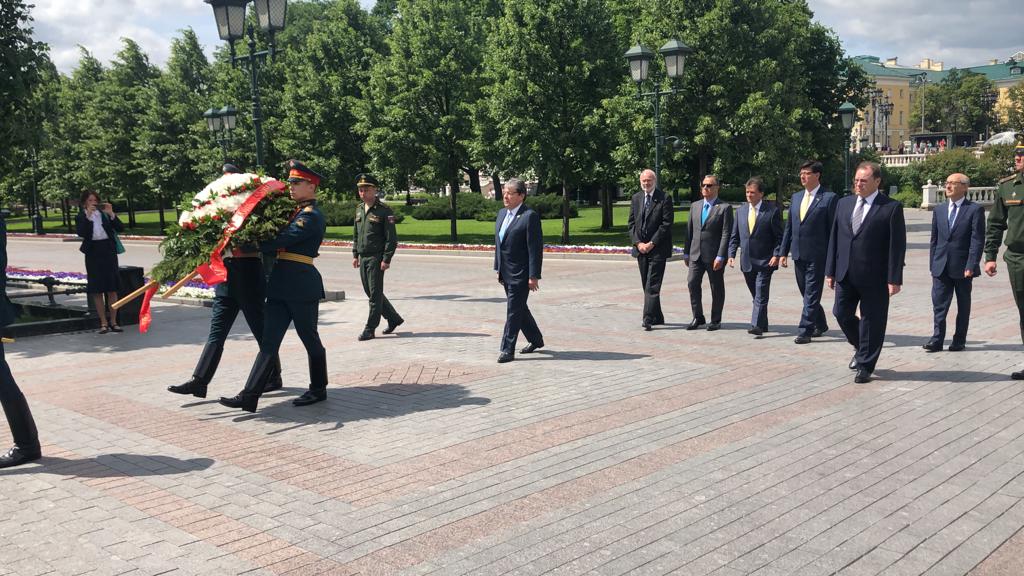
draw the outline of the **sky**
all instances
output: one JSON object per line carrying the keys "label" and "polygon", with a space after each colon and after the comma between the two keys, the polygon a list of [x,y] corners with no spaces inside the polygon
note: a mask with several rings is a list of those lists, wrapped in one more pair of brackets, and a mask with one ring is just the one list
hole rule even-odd
{"label": "sky", "polygon": [[[944,62],[946,68],[986,64],[992,59],[1004,60],[1024,48],[1024,12],[1018,0],[813,0],[807,0],[817,21],[835,30],[849,56],[870,54],[883,58],[898,57],[900,64],[915,65],[925,57]],[[201,0],[27,0],[33,4],[34,38],[50,45],[50,57],[62,72],[69,73],[77,66],[80,45],[86,48],[103,63],[109,62],[121,46],[121,38],[130,37],[138,43],[156,65],[163,66],[168,56],[171,39],[183,28],[192,27],[209,55],[219,43],[211,7]],[[359,0],[364,7],[371,7],[375,0]]]}

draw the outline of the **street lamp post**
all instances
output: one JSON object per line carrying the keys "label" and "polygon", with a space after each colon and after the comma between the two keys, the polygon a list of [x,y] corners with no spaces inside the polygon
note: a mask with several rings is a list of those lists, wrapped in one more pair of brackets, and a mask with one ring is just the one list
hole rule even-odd
{"label": "street lamp post", "polygon": [[31,166],[32,170],[32,199],[31,201],[33,210],[30,215],[32,230],[34,234],[41,235],[45,235],[43,219],[40,210],[40,204],[37,185],[38,177],[37,173],[38,169],[38,161],[35,148],[34,146],[29,149],[29,156],[26,161],[26,164]]}
{"label": "street lamp post", "polygon": [[914,77],[913,85],[919,89],[920,100],[921,104],[921,132],[925,133],[925,89],[929,81],[925,73],[922,73]]}
{"label": "street lamp post", "polygon": [[[669,88],[662,90],[659,81],[652,79],[655,84],[653,90],[649,92],[643,92],[642,85],[649,77],[650,66],[655,54],[642,44],[638,44],[629,49],[624,55],[629,65],[631,77],[637,86],[637,98],[651,97],[653,104],[654,139],[655,162],[654,170],[660,186],[660,149],[666,139],[661,136],[660,115],[660,97],[678,92],[673,81],[682,77],[684,68],[685,59],[688,54],[692,53],[692,49],[677,39],[672,39],[665,43],[658,51],[664,58],[666,75],[669,80]],[[678,146],[678,138],[673,136],[675,142]]]}
{"label": "street lamp post", "polygon": [[[232,65],[242,61],[249,69],[252,100],[252,117],[255,139],[256,164],[258,169],[263,166],[263,141],[261,108],[258,88],[259,68],[269,54],[272,59],[275,53],[274,34],[284,28],[287,9],[287,0],[253,0],[260,29],[270,35],[269,49],[257,52],[253,25],[246,27],[245,22],[247,4],[252,0],[203,0],[213,8],[220,38],[229,42]],[[241,56],[235,56],[235,41],[241,39],[246,31],[248,36],[248,54]]]}
{"label": "street lamp post", "polygon": [[851,137],[851,131],[857,116],[857,109],[855,105],[847,101],[842,104],[839,108],[839,114],[841,118],[843,128],[847,133],[844,146],[844,196],[849,194],[849,186],[850,182],[849,175],[849,153]]}
{"label": "street lamp post", "polygon": [[868,91],[868,95],[870,100],[872,118],[871,125],[871,150],[877,150],[877,143],[876,128],[878,124],[878,119],[880,112],[880,107],[883,101],[883,90],[876,88],[874,88]]}
{"label": "street lamp post", "polygon": [[890,152],[889,123],[889,119],[893,111],[894,105],[886,96],[883,101],[879,106],[879,111],[882,116],[882,129],[884,142],[883,149]]}
{"label": "street lamp post", "polygon": [[224,162],[228,162],[228,150],[231,143],[231,133],[235,128],[237,120],[237,111],[232,105],[228,105],[218,109],[211,108],[204,112],[203,115],[207,122],[207,126],[211,133],[222,149]]}

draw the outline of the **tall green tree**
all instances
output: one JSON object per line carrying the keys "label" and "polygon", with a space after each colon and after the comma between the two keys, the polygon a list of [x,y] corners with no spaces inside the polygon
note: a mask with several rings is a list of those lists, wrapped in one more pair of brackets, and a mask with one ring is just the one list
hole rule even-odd
{"label": "tall green tree", "polygon": [[495,134],[493,149],[505,168],[522,172],[532,168],[538,170],[543,180],[560,182],[562,196],[562,243],[569,242],[569,193],[584,179],[593,176],[600,144],[609,137],[603,123],[594,121],[603,99],[612,95],[621,78],[620,46],[614,42],[593,40],[615,38],[606,0],[506,0],[497,33],[491,37],[487,52],[487,83],[484,91],[487,96],[489,125],[482,127],[484,137]]}
{"label": "tall green tree", "polygon": [[[925,126],[928,131],[937,132],[984,133],[991,120],[990,112],[984,105],[982,99],[983,94],[996,90],[994,84],[983,75],[968,70],[952,69],[940,82],[927,85],[923,93]],[[910,116],[910,126],[921,126],[921,107],[915,107]]]}
{"label": "tall green tree", "polygon": [[21,0],[6,0],[0,3],[0,119],[0,174],[17,169],[24,158],[24,150],[33,144],[34,134],[38,129],[38,111],[32,110],[31,103],[36,86],[42,81],[41,69],[48,64],[47,45],[33,40],[30,11],[32,6]]}
{"label": "tall green tree", "polygon": [[[392,21],[393,31],[389,37],[387,55],[377,58],[371,70],[370,94],[361,125],[367,138],[366,149],[376,163],[395,166],[417,164],[422,167],[412,177],[420,181],[447,183],[450,191],[451,239],[457,241],[457,199],[463,168],[475,166],[470,154],[472,135],[472,110],[481,93],[481,42],[484,23],[475,10],[476,3],[469,0],[398,0],[398,14]],[[392,147],[395,132],[412,139],[397,149]],[[417,162],[408,161],[411,150],[415,155]]]}
{"label": "tall green tree", "polygon": [[1024,80],[1010,89],[1008,95],[1008,99],[1005,108],[1007,119],[1006,125],[1009,130],[1016,131],[1019,135],[1024,133]]}

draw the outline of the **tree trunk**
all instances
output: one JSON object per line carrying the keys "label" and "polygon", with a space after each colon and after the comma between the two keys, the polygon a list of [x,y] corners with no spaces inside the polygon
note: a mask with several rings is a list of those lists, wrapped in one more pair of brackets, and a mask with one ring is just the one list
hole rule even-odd
{"label": "tree trunk", "polygon": [[609,230],[614,226],[613,217],[612,194],[612,184],[608,182],[604,182],[601,187],[601,205],[602,219],[601,230]]}
{"label": "tree trunk", "polygon": [[498,202],[502,202],[502,197],[503,193],[502,188],[502,184],[499,176],[496,171],[491,174],[492,185],[494,190],[494,199]]}
{"label": "tree trunk", "polygon": [[450,191],[449,200],[451,212],[451,231],[450,229],[452,243],[458,243],[457,222],[458,215],[457,212],[457,197],[459,188],[458,173],[456,172],[449,182]]}
{"label": "tree trunk", "polygon": [[706,176],[708,175],[708,168],[709,160],[708,153],[704,151],[699,152],[698,169],[698,188],[696,192],[691,190],[691,201],[697,201],[700,197],[699,182]]}
{"label": "tree trunk", "polygon": [[127,201],[129,221],[128,225],[130,229],[134,229],[136,224],[135,217],[134,206],[131,194],[126,194]]}
{"label": "tree trunk", "polygon": [[481,194],[480,173],[479,169],[474,167],[469,167],[464,169],[469,177],[470,181],[470,190],[477,194]]}
{"label": "tree trunk", "polygon": [[569,192],[566,181],[566,179],[563,175],[562,182],[562,225],[561,244],[569,244],[569,218],[570,214],[569,207]]}
{"label": "tree trunk", "polygon": [[159,213],[160,229],[161,233],[165,230],[166,226],[164,213],[164,209],[163,194],[158,195],[158,207]]}

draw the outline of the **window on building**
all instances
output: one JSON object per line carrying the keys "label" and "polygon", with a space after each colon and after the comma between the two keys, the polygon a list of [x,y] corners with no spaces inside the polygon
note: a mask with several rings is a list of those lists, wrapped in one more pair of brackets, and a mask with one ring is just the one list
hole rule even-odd
{"label": "window on building", "polygon": [[901,110],[899,113],[899,125],[903,125],[904,123],[904,111]]}

